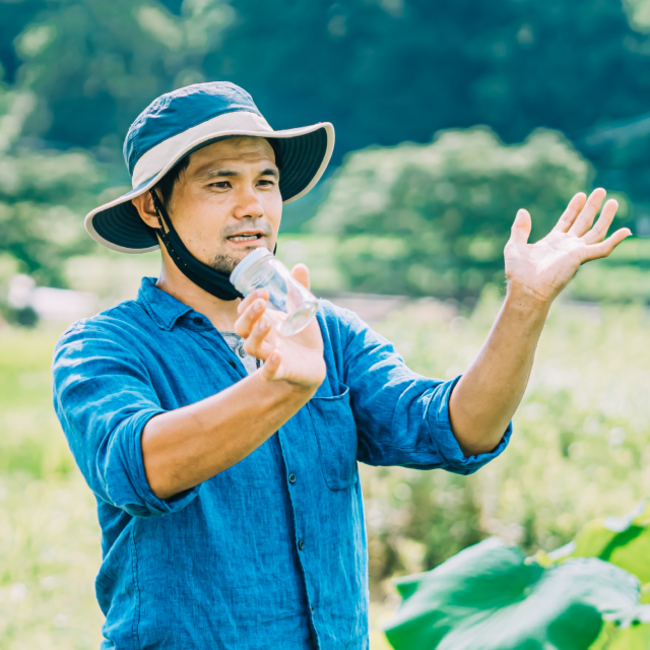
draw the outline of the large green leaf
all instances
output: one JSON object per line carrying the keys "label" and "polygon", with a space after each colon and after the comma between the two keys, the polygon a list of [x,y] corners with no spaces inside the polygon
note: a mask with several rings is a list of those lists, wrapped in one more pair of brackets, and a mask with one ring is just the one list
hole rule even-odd
{"label": "large green leaf", "polygon": [[589,650],[650,650],[650,604],[641,604],[636,607],[621,613],[612,615],[603,627],[600,634],[594,643],[590,646]]}
{"label": "large green leaf", "polygon": [[397,587],[405,602],[385,629],[387,638],[395,650],[573,650],[585,650],[597,639],[603,625],[603,615],[628,611],[638,604],[639,582],[627,572],[598,559],[574,559],[548,569],[527,560],[519,549],[507,546],[497,538],[491,538],[463,551],[429,572],[398,580]]}
{"label": "large green leaf", "polygon": [[612,517],[587,523],[576,537],[574,541],[551,553],[538,552],[536,559],[543,566],[550,566],[572,558],[593,557],[610,562],[637,576],[643,584],[650,583],[650,507],[643,503],[623,517]]}
{"label": "large green leaf", "polygon": [[644,584],[650,582],[650,508],[643,505],[625,517],[621,518],[611,517],[603,521],[592,522],[583,529],[576,538],[576,548],[571,557],[597,557],[623,568],[637,576]]}

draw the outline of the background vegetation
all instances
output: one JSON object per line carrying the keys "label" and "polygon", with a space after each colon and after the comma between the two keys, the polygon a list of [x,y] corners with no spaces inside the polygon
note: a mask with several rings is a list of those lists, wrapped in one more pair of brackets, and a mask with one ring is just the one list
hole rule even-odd
{"label": "background vegetation", "polygon": [[[373,622],[388,613],[397,602],[389,578],[431,568],[465,547],[493,534],[521,545],[527,553],[553,550],[573,538],[583,523],[612,514],[622,516],[650,493],[650,403],[646,397],[650,378],[650,317],[644,308],[584,306],[566,302],[555,307],[543,337],[528,393],[515,420],[515,435],[507,453],[475,475],[464,477],[442,472],[362,467],[369,541]],[[3,330],[0,342],[0,646],[12,650],[27,648],[97,648],[101,618],[94,599],[92,584],[99,560],[99,535],[92,496],[78,474],[50,406],[49,353],[59,332],[43,328],[36,330]],[[449,307],[424,298],[388,318],[377,329],[393,340],[414,370],[434,376],[454,377],[471,361],[487,332],[499,303],[497,297],[486,294],[468,319]]]}
{"label": "background vegetation", "polygon": [[[37,284],[95,294],[100,309],[134,294],[141,276],[158,272],[156,254],[130,258],[99,249],[82,231],[83,214],[130,185],[119,151],[128,126],[154,97],[175,87],[203,80],[228,79],[245,86],[276,129],[326,120],[336,124],[337,142],[331,173],[314,192],[286,207],[279,255],[288,263],[308,262],[316,292],[348,299],[346,292],[402,294],[413,299],[376,327],[395,343],[415,371],[449,378],[461,373],[477,352],[498,307],[503,282],[501,250],[517,207],[526,206],[533,214],[535,237],[545,233],[573,192],[603,183],[622,203],[617,225],[630,225],[637,236],[623,244],[612,259],[583,268],[550,318],[509,452],[474,476],[362,467],[369,535],[373,626],[398,602],[389,579],[433,567],[468,545],[495,534],[532,552],[557,548],[594,517],[625,513],[650,493],[649,320],[650,282],[650,4],[647,0],[492,0],[353,0],[301,2],[229,0],[0,0],[0,311],[6,320],[34,324],[33,314],[11,305],[9,286],[16,273],[28,274]],[[63,322],[27,329],[4,325],[0,330],[0,648],[97,648],[101,619],[91,585],[99,560],[99,540],[93,499],[77,473],[50,406],[49,356]],[[383,637],[375,632],[373,650],[383,647]]]}

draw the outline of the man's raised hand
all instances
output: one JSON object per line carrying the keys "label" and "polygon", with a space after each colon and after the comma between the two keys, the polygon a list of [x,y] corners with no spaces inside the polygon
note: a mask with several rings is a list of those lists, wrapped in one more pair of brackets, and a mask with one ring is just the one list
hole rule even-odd
{"label": "man's raised hand", "polygon": [[526,210],[519,210],[513,225],[511,236],[505,248],[505,265],[509,288],[520,296],[542,304],[548,304],[563,290],[583,263],[608,256],[631,232],[626,228],[619,229],[605,239],[608,230],[615,216],[618,204],[615,200],[608,200],[594,226],[594,220],[606,195],[605,189],[599,188],[592,192],[588,199],[584,193],[579,193],[574,196],[552,231],[544,238],[533,244],[528,243],[531,227],[531,216]]}
{"label": "man's raised hand", "polygon": [[[248,295],[238,306],[239,317],[235,324],[236,333],[246,339],[244,347],[247,353],[265,362],[260,372],[261,376],[268,381],[283,380],[315,391],[325,378],[326,368],[323,353],[323,339],[316,317],[299,333],[291,337],[282,337],[273,326],[267,311],[268,292],[262,288]],[[309,289],[309,275],[307,267],[301,263],[292,269],[292,276]]]}

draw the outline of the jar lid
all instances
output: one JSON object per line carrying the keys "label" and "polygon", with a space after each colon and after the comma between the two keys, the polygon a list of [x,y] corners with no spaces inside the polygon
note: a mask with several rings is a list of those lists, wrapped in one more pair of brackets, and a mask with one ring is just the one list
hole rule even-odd
{"label": "jar lid", "polygon": [[236,287],[238,281],[244,272],[251,268],[257,262],[265,258],[274,258],[273,253],[265,247],[259,247],[250,253],[240,261],[232,272],[229,279],[231,283]]}

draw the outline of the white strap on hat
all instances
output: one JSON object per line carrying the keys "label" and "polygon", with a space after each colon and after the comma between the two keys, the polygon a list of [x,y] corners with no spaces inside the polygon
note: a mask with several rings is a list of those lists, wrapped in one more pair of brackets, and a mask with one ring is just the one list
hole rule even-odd
{"label": "white strap on hat", "polygon": [[135,166],[132,178],[132,187],[136,188],[155,176],[167,166],[178,160],[187,152],[191,150],[207,138],[236,133],[241,135],[260,136],[273,134],[273,130],[264,118],[254,113],[240,110],[220,115],[186,130],[165,140],[148,151],[141,156]]}

